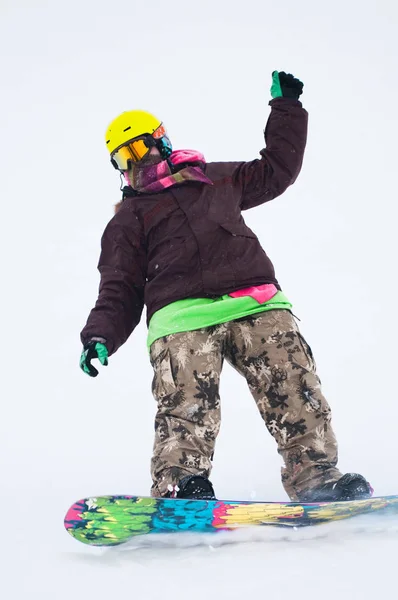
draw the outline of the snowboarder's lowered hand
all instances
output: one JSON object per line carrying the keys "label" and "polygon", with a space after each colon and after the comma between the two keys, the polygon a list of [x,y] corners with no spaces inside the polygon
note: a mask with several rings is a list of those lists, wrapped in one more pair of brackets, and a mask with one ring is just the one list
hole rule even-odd
{"label": "snowboarder's lowered hand", "polygon": [[303,84],[300,80],[296,78],[291,74],[287,74],[284,72],[273,71],[272,75],[272,79],[271,94],[272,98],[276,98],[280,97],[291,98],[298,100],[303,91]]}
{"label": "snowboarder's lowered hand", "polygon": [[98,370],[90,362],[96,357],[104,367],[108,365],[108,351],[104,343],[98,341],[94,339],[88,342],[84,347],[81,355],[80,362],[80,366],[83,371],[87,374],[92,377],[96,377],[98,374]]}

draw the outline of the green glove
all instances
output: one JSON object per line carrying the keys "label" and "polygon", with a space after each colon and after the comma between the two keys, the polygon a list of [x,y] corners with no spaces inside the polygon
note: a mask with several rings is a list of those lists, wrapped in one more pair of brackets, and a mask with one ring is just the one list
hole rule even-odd
{"label": "green glove", "polygon": [[276,98],[280,97],[291,98],[298,100],[303,91],[303,83],[291,74],[287,74],[284,72],[273,71],[272,75],[272,79],[271,94],[272,98]]}
{"label": "green glove", "polygon": [[104,343],[99,342],[95,340],[91,340],[84,346],[83,351],[81,355],[80,362],[80,368],[87,374],[92,377],[96,377],[98,374],[98,370],[90,362],[96,357],[104,367],[108,365],[108,351]]}

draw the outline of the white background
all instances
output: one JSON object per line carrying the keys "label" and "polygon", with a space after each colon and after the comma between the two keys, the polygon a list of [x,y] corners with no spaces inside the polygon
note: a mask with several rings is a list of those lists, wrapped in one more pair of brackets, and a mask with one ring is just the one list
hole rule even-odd
{"label": "white background", "polygon": [[[398,527],[393,523],[378,532],[357,533],[358,526],[341,524],[312,533],[278,534],[271,532],[228,538],[232,545],[200,539],[201,546],[189,547],[178,539],[120,552],[85,548],[63,530],[63,515],[72,502],[84,496],[110,493],[147,494],[155,407],[150,388],[152,374],[145,347],[145,320],[94,381],[78,370],[80,351],[79,333],[97,297],[99,238],[120,197],[118,176],[111,166],[103,140],[107,124],[122,111],[137,108],[152,111],[164,121],[175,147],[200,149],[208,160],[250,160],[258,156],[268,112],[269,91],[273,69],[290,71],[304,81],[303,103],[310,114],[309,140],[302,173],[295,185],[276,201],[245,213],[246,223],[255,230],[276,268],[277,276],[301,320],[301,329],[314,351],[325,393],[333,409],[335,430],[340,444],[340,470],[361,472],[371,481],[377,495],[398,493],[396,272],[397,248],[396,189],[398,120],[397,49],[397,9],[393,0],[336,0],[328,4],[314,0],[178,2],[110,0],[0,0],[0,73],[1,323],[0,511],[2,524],[0,593],[3,598],[63,599],[128,595],[132,597],[241,598],[248,594],[281,598],[374,598],[376,593],[394,597]],[[280,461],[243,380],[226,365],[221,384],[223,420],[212,477],[218,498],[286,500],[279,478]]]}

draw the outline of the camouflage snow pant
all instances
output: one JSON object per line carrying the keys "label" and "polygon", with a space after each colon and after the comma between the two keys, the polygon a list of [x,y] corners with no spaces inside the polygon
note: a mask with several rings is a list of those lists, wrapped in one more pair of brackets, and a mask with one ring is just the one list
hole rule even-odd
{"label": "camouflage snow pant", "polygon": [[155,438],[151,470],[153,484],[151,492],[154,497],[167,494],[168,486],[177,484],[186,475],[193,474],[210,475],[216,438],[220,427],[220,408],[219,381],[224,358],[245,378],[268,430],[275,439],[284,462],[282,470],[282,482],[290,500],[297,500],[300,494],[309,489],[342,477],[337,468],[337,443],[330,424],[331,414],[330,408],[321,391],[320,382],[311,350],[302,336],[290,310],[271,310],[231,322],[198,330],[168,335],[154,342],[151,347],[151,362],[154,369],[153,393],[158,405],[155,423]]}

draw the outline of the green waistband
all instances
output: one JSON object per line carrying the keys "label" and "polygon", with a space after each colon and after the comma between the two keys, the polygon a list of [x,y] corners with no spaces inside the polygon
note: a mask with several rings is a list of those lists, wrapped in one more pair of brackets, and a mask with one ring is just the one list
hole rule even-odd
{"label": "green waistband", "polygon": [[250,296],[233,298],[226,294],[216,299],[202,298],[191,298],[179,300],[168,305],[154,313],[149,324],[147,343],[148,349],[155,340],[168,335],[180,332],[190,331],[223,323],[254,314],[274,309],[291,309],[292,305],[283,292],[278,291],[276,295],[267,302],[260,304]]}

